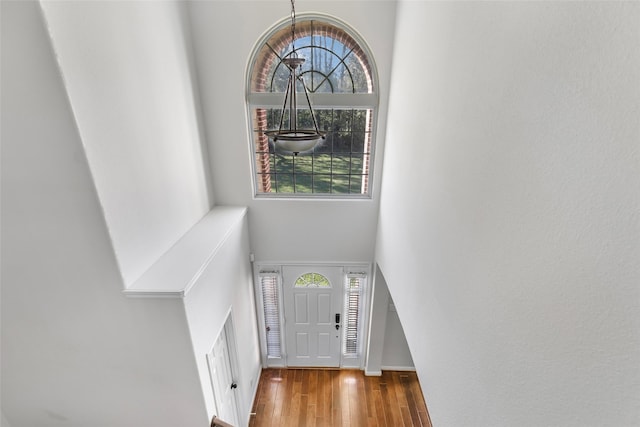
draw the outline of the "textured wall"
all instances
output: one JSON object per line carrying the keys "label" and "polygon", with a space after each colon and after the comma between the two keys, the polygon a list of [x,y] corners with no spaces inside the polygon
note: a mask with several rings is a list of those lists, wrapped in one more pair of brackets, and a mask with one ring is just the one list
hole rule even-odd
{"label": "textured wall", "polygon": [[377,250],[377,258],[401,318],[435,426],[640,425],[640,295],[639,158],[640,64],[640,4],[631,2],[405,2],[399,2]]}

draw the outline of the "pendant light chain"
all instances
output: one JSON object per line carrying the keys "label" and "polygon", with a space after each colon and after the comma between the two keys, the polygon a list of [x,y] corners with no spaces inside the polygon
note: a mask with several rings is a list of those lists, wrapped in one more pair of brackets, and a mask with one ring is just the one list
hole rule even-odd
{"label": "pendant light chain", "polygon": [[295,14],[295,0],[291,0],[291,39],[292,53],[295,54],[295,27],[296,23]]}

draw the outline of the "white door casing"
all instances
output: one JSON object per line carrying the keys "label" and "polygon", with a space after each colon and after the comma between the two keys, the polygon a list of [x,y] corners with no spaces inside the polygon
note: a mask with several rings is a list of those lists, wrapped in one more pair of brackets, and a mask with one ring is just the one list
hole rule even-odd
{"label": "white door casing", "polygon": [[217,416],[221,419],[233,425],[238,425],[238,414],[237,403],[235,393],[236,386],[233,377],[228,342],[225,330],[223,329],[215,343],[211,352],[207,356],[217,412]]}
{"label": "white door casing", "polygon": [[[339,367],[342,330],[342,319],[336,316],[342,317],[343,299],[343,274],[342,267],[326,266],[284,266],[282,271],[283,277],[283,289],[284,303],[287,365],[293,367]],[[330,286],[296,286],[296,280],[306,273],[317,273],[327,278]]]}

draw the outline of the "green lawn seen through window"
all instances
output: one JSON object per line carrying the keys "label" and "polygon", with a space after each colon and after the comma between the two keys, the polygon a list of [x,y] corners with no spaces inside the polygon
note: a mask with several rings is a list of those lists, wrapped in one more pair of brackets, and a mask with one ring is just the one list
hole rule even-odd
{"label": "green lawn seen through window", "polygon": [[278,171],[270,174],[272,185],[278,193],[311,193],[344,194],[361,193],[363,163],[366,159],[367,154],[328,154],[300,155],[273,153],[271,155],[272,171]]}

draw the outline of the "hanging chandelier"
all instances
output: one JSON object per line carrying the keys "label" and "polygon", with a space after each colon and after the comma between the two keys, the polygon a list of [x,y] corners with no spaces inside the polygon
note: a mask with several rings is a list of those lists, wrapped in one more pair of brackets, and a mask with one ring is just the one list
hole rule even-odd
{"label": "hanging chandelier", "polygon": [[[287,66],[289,73],[287,84],[278,130],[266,131],[265,134],[273,140],[275,146],[283,151],[291,152],[296,155],[312,150],[320,141],[326,137],[326,132],[319,131],[315,115],[311,105],[308,91],[299,72],[306,59],[299,57],[295,47],[295,0],[291,0],[291,51],[281,61]],[[314,128],[310,129],[298,128],[298,121],[296,82],[300,82],[300,86],[302,86]],[[285,123],[285,116],[288,110],[288,127],[283,127]]]}

